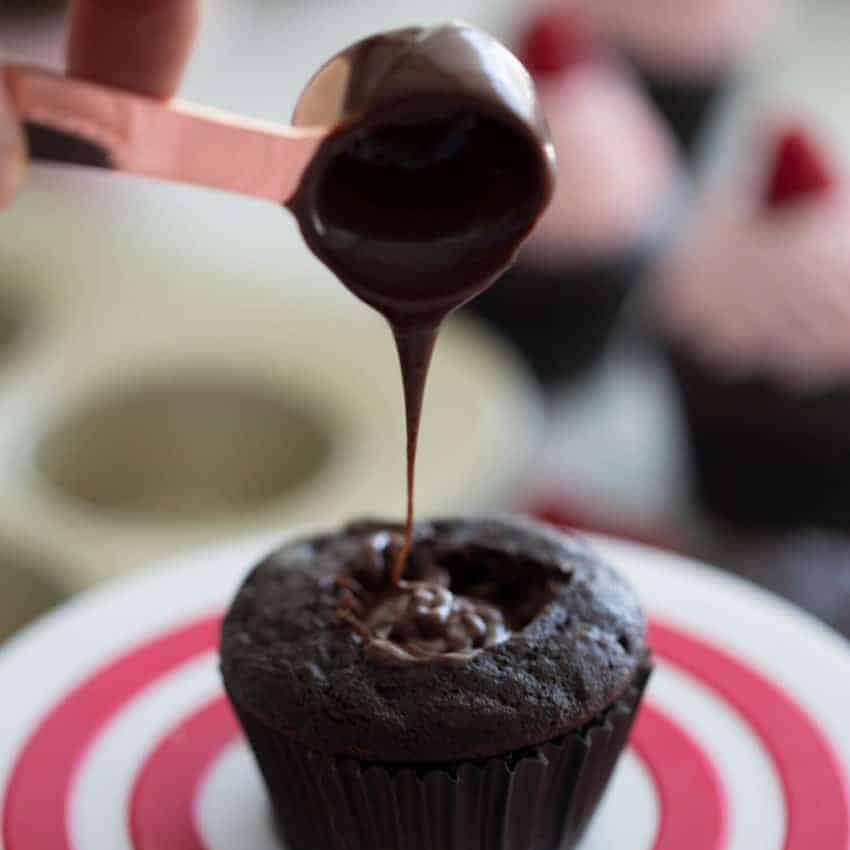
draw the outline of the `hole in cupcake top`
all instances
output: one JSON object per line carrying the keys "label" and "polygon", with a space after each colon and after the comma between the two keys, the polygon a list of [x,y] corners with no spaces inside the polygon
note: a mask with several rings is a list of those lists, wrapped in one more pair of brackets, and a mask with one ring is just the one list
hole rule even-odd
{"label": "hole in cupcake top", "polygon": [[415,542],[403,581],[393,584],[390,573],[403,538],[395,531],[377,531],[366,537],[357,558],[344,566],[337,578],[340,617],[362,638],[367,653],[377,660],[399,663],[434,660],[463,663],[482,650],[501,644],[530,624],[556,595],[558,583],[569,581],[570,573],[547,563],[515,556],[509,551],[475,542],[443,543],[435,539]]}

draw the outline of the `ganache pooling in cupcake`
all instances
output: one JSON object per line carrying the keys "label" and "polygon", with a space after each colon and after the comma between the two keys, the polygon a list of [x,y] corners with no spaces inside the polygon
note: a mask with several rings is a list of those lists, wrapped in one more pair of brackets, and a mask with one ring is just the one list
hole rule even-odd
{"label": "ganache pooling in cupcake", "polygon": [[394,572],[396,582],[401,578],[412,532],[415,459],[426,376],[439,328],[446,316],[489,286],[508,266],[550,199],[555,179],[554,155],[534,86],[522,65],[507,49],[485,33],[460,23],[426,28],[408,28],[371,37],[352,46],[318,71],[295,110],[295,125],[334,127],[313,159],[290,206],[312,251],[352,292],[385,316],[394,334],[402,370],[407,421],[407,507],[406,540]]}
{"label": "ganache pooling in cupcake", "polygon": [[[480,548],[475,552],[478,562],[471,566],[467,558],[437,547],[411,548],[405,580],[392,581],[391,565],[395,563],[402,544],[398,534],[376,526],[363,542],[360,557],[345,567],[335,581],[340,597],[338,616],[360,637],[370,658],[390,663],[425,662],[463,663],[474,657],[477,652],[502,644],[526,626],[556,594],[558,583],[570,580],[570,568],[526,564],[520,573],[501,563],[504,554]],[[353,528],[360,533],[369,529],[362,524]]]}

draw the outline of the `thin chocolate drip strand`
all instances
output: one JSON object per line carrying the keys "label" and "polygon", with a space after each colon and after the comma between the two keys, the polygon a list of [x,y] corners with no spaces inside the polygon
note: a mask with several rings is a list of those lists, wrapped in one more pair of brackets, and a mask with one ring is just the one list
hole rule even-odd
{"label": "thin chocolate drip strand", "polygon": [[407,471],[406,515],[403,546],[395,562],[391,576],[392,582],[397,585],[402,579],[412,543],[414,516],[415,474],[421,416],[427,376],[440,325],[425,325],[401,326],[393,324],[393,331],[403,378],[406,416],[407,451]]}

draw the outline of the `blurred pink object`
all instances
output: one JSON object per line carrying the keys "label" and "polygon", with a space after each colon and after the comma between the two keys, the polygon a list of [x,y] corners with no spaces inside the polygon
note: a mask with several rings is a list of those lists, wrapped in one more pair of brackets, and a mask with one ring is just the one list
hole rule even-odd
{"label": "blurred pink object", "polygon": [[711,76],[730,65],[739,65],[747,59],[783,6],[783,0],[627,0],[566,0],[585,10],[599,32],[605,39],[622,47],[641,65],[663,73]]}
{"label": "blurred pink object", "polygon": [[833,175],[811,133],[794,124],[778,133],[769,172],[744,190],[717,190],[703,202],[686,239],[660,270],[657,306],[665,337],[733,381],[763,375],[797,392],[809,392],[850,376],[850,198]]}

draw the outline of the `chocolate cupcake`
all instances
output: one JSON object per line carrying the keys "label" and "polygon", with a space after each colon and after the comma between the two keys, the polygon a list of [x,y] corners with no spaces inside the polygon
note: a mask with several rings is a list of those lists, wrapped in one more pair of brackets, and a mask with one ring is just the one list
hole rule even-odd
{"label": "chocolate cupcake", "polygon": [[683,184],[673,141],[646,103],[627,70],[596,44],[578,16],[554,13],[534,21],[520,54],[535,78],[557,155],[559,175],[554,197],[510,272],[469,306],[510,337],[526,356],[540,378],[548,383],[573,377],[595,362],[606,344],[627,297],[672,230],[676,209],[683,198]]}
{"label": "chocolate cupcake", "polygon": [[655,104],[668,121],[685,152],[693,155],[714,112],[744,73],[765,31],[781,9],[784,0],[629,0],[571,0],[588,12],[603,38],[621,49],[641,75]]}
{"label": "chocolate cupcake", "polygon": [[693,449],[698,490],[704,504],[718,516],[741,526],[782,526],[807,524],[850,528],[850,215],[850,196],[834,177],[806,131],[792,127],[779,138],[766,186],[759,192],[738,191],[707,200],[690,236],[661,271],[657,303],[662,332],[680,388]]}
{"label": "chocolate cupcake", "polygon": [[334,533],[293,541],[270,556],[245,581],[224,622],[221,651],[225,687],[260,765],[286,845],[294,850],[562,850],[574,847],[588,823],[624,745],[650,669],[644,621],[632,592],[614,571],[575,538],[531,522],[500,518],[418,524],[404,580],[394,585],[390,577],[402,536],[397,526],[363,521]]}

